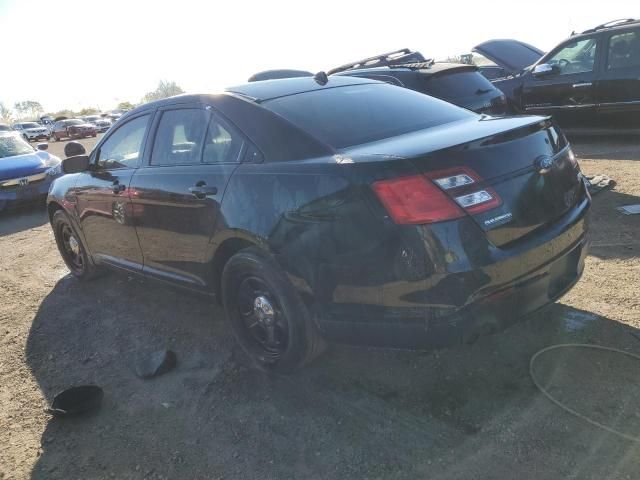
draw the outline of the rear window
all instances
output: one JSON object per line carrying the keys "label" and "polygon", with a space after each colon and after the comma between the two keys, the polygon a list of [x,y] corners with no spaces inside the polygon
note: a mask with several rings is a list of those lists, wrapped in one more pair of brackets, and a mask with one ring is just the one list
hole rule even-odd
{"label": "rear window", "polygon": [[334,148],[343,148],[379,140],[464,119],[474,114],[439,100],[408,89],[385,84],[366,84],[324,89],[297,94],[266,101],[263,105]]}
{"label": "rear window", "polygon": [[439,75],[425,79],[429,94],[446,99],[457,99],[492,92],[496,89],[487,78],[478,72],[474,71],[468,71]]}

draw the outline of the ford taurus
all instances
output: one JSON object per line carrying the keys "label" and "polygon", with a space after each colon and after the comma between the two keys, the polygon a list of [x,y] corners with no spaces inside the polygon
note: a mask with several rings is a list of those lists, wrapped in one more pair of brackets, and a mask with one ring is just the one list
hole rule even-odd
{"label": "ford taurus", "polygon": [[132,272],[209,294],[221,301],[239,343],[262,369],[287,373],[320,354],[325,341],[412,348],[439,348],[471,341],[481,334],[494,332],[558,299],[579,279],[584,265],[589,198],[576,160],[564,136],[547,117],[529,116],[498,118],[480,115],[414,91],[372,80],[320,74],[316,76],[248,83],[215,95],[183,95],[143,105],[127,113],[86,156],[80,144],[62,164],[66,174],[54,182],[47,201],[51,222],[60,253],[74,276],[87,280],[106,267]]}

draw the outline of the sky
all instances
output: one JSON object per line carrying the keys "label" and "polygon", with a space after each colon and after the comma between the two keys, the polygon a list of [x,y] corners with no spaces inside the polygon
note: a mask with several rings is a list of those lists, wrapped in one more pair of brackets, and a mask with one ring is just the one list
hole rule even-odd
{"label": "sky", "polygon": [[492,38],[517,38],[547,51],[574,31],[580,31],[617,18],[640,17],[640,0],[479,0],[420,1],[278,0],[236,1],[154,0],[0,0],[0,38],[3,42],[0,76],[0,101],[9,106],[21,100],[39,101],[46,111],[92,107],[111,110],[121,101],[137,102],[162,79],[175,81],[187,92],[214,92],[243,82],[256,71],[277,68],[298,68],[316,72],[365,57],[405,47],[420,51],[427,57],[440,59],[469,52],[473,46]]}

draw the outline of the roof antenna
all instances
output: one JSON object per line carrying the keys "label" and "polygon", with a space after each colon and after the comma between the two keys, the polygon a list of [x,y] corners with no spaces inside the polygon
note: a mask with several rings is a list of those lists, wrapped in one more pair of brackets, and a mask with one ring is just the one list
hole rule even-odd
{"label": "roof antenna", "polygon": [[319,71],[321,72],[316,73],[313,78],[319,85],[323,86],[327,84],[329,80],[327,74],[323,71]]}

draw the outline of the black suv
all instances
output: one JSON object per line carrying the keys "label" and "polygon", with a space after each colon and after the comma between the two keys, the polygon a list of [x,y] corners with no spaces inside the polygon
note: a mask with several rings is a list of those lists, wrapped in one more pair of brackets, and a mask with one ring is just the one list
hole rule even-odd
{"label": "black suv", "polygon": [[[503,115],[508,113],[506,96],[480,73],[478,67],[471,65],[436,62],[427,59],[420,53],[407,48],[367,58],[346,64],[328,71],[328,75],[344,75],[372,79],[411,89],[435,97],[476,112],[494,115]],[[253,75],[248,81],[255,81],[289,77],[314,76],[311,72],[288,70],[271,70]]]}
{"label": "black suv", "polygon": [[492,40],[477,46],[474,50],[493,61],[504,69],[508,77],[494,80],[494,84],[503,91],[516,111],[538,114],[551,114],[565,127],[602,127],[637,131],[640,127],[640,20],[626,19],[610,22],[571,36],[543,56],[535,47],[513,40]]}

